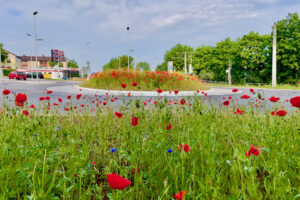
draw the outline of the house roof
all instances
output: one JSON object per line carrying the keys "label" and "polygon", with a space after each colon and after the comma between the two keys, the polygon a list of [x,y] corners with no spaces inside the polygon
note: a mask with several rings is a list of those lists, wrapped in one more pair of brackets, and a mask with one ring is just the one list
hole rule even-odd
{"label": "house roof", "polygon": [[[46,56],[42,55],[44,56],[38,56],[37,59],[39,61],[44,61],[48,62],[47,61],[51,60],[51,57]],[[31,60],[31,56],[30,56],[22,55],[24,56],[20,56],[22,60],[22,62],[27,62]],[[36,57],[35,59],[35,56],[32,56],[32,61],[35,61]],[[65,62],[67,60],[65,59],[61,61]]]}
{"label": "house roof", "polygon": [[4,48],[5,51],[15,56],[20,59],[21,59],[21,57],[16,55],[17,54],[12,53],[12,52],[5,49]]}

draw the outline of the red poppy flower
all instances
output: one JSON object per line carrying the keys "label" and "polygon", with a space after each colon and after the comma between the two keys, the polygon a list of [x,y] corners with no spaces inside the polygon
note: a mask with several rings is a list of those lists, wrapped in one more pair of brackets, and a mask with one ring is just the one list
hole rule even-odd
{"label": "red poppy flower", "polygon": [[132,96],[131,95],[130,91],[128,94],[128,97]]}
{"label": "red poppy flower", "polygon": [[45,97],[45,99],[49,101],[50,99],[50,97]]}
{"label": "red poppy flower", "polygon": [[29,106],[31,107],[29,108],[35,108],[35,105],[33,104]]}
{"label": "red poppy flower", "polygon": [[54,92],[52,91],[50,91],[50,90],[45,93],[50,94]]}
{"label": "red poppy flower", "polygon": [[18,106],[23,107],[25,102],[27,101],[27,95],[26,94],[18,93],[15,98],[15,104]]}
{"label": "red poppy flower", "polygon": [[26,110],[23,110],[23,115],[28,116],[29,114],[30,113]]}
{"label": "red poppy flower", "polygon": [[94,161],[92,161],[91,164],[94,165],[97,163]]}
{"label": "red poppy flower", "polygon": [[157,101],[152,102],[155,104],[156,104],[159,102]]}
{"label": "red poppy flower", "polygon": [[137,126],[138,124],[139,119],[135,116],[133,117],[132,118],[132,126]]}
{"label": "red poppy flower", "polygon": [[71,109],[67,108],[64,108],[65,111],[69,111]]}
{"label": "red poppy flower", "polygon": [[248,152],[245,153],[246,156],[251,156],[253,153],[254,156],[258,156],[260,153],[260,152],[256,147],[255,149],[254,145],[251,145],[251,147]]}
{"label": "red poppy flower", "polygon": [[77,106],[74,106],[75,111],[77,108]]}
{"label": "red poppy flower", "polygon": [[66,97],[68,98],[66,99],[69,99],[70,101],[71,97],[70,95]]}
{"label": "red poppy flower", "polygon": [[122,88],[126,88],[126,84],[124,83],[122,83],[121,86]]}
{"label": "red poppy flower", "polygon": [[131,175],[135,175],[135,172],[140,172],[140,169],[138,167],[137,169],[133,168],[131,172]]}
{"label": "red poppy flower", "polygon": [[284,116],[288,113],[284,110],[280,110],[276,112],[276,115],[279,116]]}
{"label": "red poppy flower", "polygon": [[4,90],[3,91],[3,95],[8,95],[12,92],[10,90],[6,89]]}
{"label": "red poppy flower", "polygon": [[167,130],[171,130],[173,128],[170,122],[168,126],[167,125]]}
{"label": "red poppy flower", "polygon": [[123,114],[119,112],[115,112],[115,116],[119,117],[117,118],[122,118]]}
{"label": "red poppy flower", "polygon": [[226,100],[228,101],[224,101],[223,104],[224,106],[228,106],[230,103],[230,101]]}
{"label": "red poppy flower", "polygon": [[292,106],[299,108],[300,108],[300,96],[295,96],[297,97],[294,97],[290,99],[290,104],[291,102]]}
{"label": "red poppy flower", "polygon": [[108,104],[104,101],[103,104],[104,105]]}
{"label": "red poppy flower", "polygon": [[268,99],[272,102],[276,102],[280,100],[280,98],[279,97],[275,97],[273,96]]}
{"label": "red poppy flower", "polygon": [[251,97],[248,95],[243,95],[242,94],[241,99],[249,99]]}
{"label": "red poppy flower", "polygon": [[183,105],[187,102],[186,101],[185,99],[181,99],[180,102],[181,105]]}
{"label": "red poppy flower", "polygon": [[189,145],[185,144],[184,147],[184,151],[186,152],[190,152],[190,149]]}
{"label": "red poppy flower", "polygon": [[112,173],[111,174],[107,174],[107,179],[109,184],[112,189],[117,189],[122,190],[129,186],[132,182],[131,181],[116,174]]}
{"label": "red poppy flower", "polygon": [[162,93],[164,91],[162,89],[158,88],[157,91],[157,93]]}
{"label": "red poppy flower", "polygon": [[82,104],[81,103],[81,107],[84,107],[86,105]]}
{"label": "red poppy flower", "polygon": [[53,106],[58,106],[60,104],[57,103],[53,103]]}
{"label": "red poppy flower", "polygon": [[244,111],[239,109],[238,107],[237,109],[234,113],[234,114],[238,114],[242,115]]}
{"label": "red poppy flower", "polygon": [[252,93],[254,93],[254,89],[251,88],[250,91]]}
{"label": "red poppy flower", "polygon": [[81,97],[83,95],[81,94],[77,94],[76,97],[78,101]]}
{"label": "red poppy flower", "polygon": [[181,191],[173,196],[175,199],[182,200],[183,197],[187,195],[187,191]]}
{"label": "red poppy flower", "polygon": [[77,174],[75,172],[73,176],[76,178],[77,176]]}
{"label": "red poppy flower", "polygon": [[235,88],[235,89],[232,90],[233,93],[234,91],[234,93],[239,91],[239,90]]}
{"label": "red poppy flower", "polygon": [[58,100],[61,104],[62,103],[62,99],[60,98],[58,98]]}
{"label": "red poppy flower", "polygon": [[39,97],[40,102],[41,101],[44,101],[45,99],[45,97]]}
{"label": "red poppy flower", "polygon": [[133,81],[132,84],[132,86],[137,86],[137,82],[135,81]]}
{"label": "red poppy flower", "polygon": [[177,90],[174,91],[175,95],[177,95],[179,91]]}

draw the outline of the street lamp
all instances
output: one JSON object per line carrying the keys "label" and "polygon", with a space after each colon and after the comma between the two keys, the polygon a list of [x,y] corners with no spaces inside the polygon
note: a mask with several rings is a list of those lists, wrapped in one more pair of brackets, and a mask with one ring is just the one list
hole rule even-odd
{"label": "street lamp", "polygon": [[127,31],[128,45],[128,70],[129,68],[129,61],[130,47],[130,42],[129,33],[130,29],[131,28],[127,27]]}
{"label": "street lamp", "polygon": [[36,16],[38,13],[38,11],[34,11],[36,12],[33,12],[34,22],[34,29],[35,37],[34,35],[35,43],[35,48],[36,58],[36,62],[37,74],[36,78],[38,81],[39,71],[39,67],[37,61],[37,53],[38,55],[37,50],[37,45],[36,30]]}

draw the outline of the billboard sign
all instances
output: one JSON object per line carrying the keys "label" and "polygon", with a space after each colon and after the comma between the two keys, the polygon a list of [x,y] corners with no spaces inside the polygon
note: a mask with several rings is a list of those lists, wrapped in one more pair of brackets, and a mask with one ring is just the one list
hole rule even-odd
{"label": "billboard sign", "polygon": [[64,55],[64,51],[62,51],[55,49],[51,49],[51,56],[52,62],[56,62],[61,61],[65,59]]}

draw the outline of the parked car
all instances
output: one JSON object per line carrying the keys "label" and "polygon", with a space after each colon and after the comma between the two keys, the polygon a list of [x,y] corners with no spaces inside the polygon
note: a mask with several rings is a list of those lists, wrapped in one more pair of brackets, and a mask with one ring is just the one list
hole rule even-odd
{"label": "parked car", "polygon": [[26,74],[23,72],[18,71],[14,71],[14,72],[9,73],[8,77],[10,78],[8,79],[13,79],[22,80],[20,79],[26,80],[27,78]]}
{"label": "parked car", "polygon": [[[26,74],[27,78],[34,78],[35,79],[37,75],[37,73],[35,72],[29,72]],[[40,72],[38,74],[39,79],[44,79],[44,75]]]}

